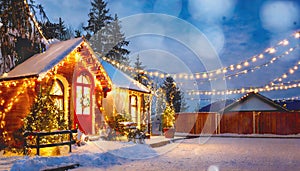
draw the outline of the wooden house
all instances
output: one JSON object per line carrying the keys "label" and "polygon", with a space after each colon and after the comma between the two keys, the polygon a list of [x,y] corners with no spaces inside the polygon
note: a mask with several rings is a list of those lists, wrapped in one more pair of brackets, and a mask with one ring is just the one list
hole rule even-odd
{"label": "wooden house", "polygon": [[135,80],[131,78],[123,72],[103,60],[101,63],[111,80],[113,85],[112,90],[103,101],[104,115],[105,113],[106,118],[117,115],[118,114],[125,115],[129,116],[132,122],[136,123],[139,128],[146,126],[148,129],[150,126],[150,120],[151,92],[148,88],[143,85]]}
{"label": "wooden house", "polygon": [[112,87],[110,79],[101,64],[98,60],[90,47],[82,37],[60,42],[50,45],[48,49],[43,53],[35,55],[14,68],[14,69],[0,77],[0,133],[6,140],[10,140],[13,136],[13,132],[22,126],[22,119],[26,117],[30,112],[32,104],[37,100],[38,93],[41,89],[43,91],[51,87],[50,95],[53,97],[55,103],[62,112],[62,114],[68,124],[69,129],[75,128],[77,124],[82,130],[88,134],[92,134],[96,133],[98,124],[101,118],[101,113],[103,109],[102,104],[102,99],[105,98]]}

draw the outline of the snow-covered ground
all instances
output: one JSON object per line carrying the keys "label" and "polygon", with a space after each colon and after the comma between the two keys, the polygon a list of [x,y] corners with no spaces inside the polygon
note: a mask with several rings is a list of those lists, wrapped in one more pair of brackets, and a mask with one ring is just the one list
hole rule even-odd
{"label": "snow-covered ground", "polygon": [[[89,142],[85,145],[80,147],[74,147],[73,152],[69,155],[57,157],[26,157],[20,158],[12,165],[11,170],[15,171],[24,170],[39,170],[76,163],[81,165],[74,170],[166,170],[198,170],[208,170],[212,171],[221,170],[300,170],[300,139],[258,138],[242,138],[214,137],[212,138],[202,138],[188,139],[156,148],[152,148],[146,144],[138,144],[123,142],[95,141]],[[4,159],[1,161],[7,161]]]}

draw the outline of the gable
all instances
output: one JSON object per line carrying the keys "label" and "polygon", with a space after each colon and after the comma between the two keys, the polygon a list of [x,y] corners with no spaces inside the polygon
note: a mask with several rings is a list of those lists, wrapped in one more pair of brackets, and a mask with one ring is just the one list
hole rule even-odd
{"label": "gable", "polygon": [[222,110],[219,111],[222,112],[235,112],[256,111],[289,111],[270,99],[258,93],[252,92],[251,92],[242,97],[241,99],[227,106]]}
{"label": "gable", "polygon": [[255,97],[256,96],[252,96],[245,101],[238,104],[229,110],[230,111],[234,112],[239,111],[277,111],[278,109],[272,105],[271,105],[260,99]]}

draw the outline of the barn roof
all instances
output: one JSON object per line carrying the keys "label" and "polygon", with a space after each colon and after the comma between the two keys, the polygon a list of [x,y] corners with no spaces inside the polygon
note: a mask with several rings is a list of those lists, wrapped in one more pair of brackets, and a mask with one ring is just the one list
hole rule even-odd
{"label": "barn roof", "polygon": [[127,75],[107,62],[102,60],[101,63],[106,72],[111,79],[111,80],[113,84],[114,85],[120,88],[132,90],[146,93],[150,93],[150,90],[142,84],[131,78]]}
{"label": "barn roof", "polygon": [[61,61],[79,45],[84,41],[83,38],[74,38],[76,39],[71,39],[66,41],[62,41],[54,44],[51,44],[48,49],[44,52],[33,56],[28,59],[14,68],[14,69],[7,73],[2,75],[0,78],[0,80],[6,80],[24,77],[37,76],[42,73],[46,72],[52,68]]}
{"label": "barn roof", "polygon": [[224,112],[224,113],[228,112],[232,112],[251,111],[289,111],[270,99],[258,93],[252,92],[245,95],[240,99],[233,103],[227,106],[223,109],[218,112]]}

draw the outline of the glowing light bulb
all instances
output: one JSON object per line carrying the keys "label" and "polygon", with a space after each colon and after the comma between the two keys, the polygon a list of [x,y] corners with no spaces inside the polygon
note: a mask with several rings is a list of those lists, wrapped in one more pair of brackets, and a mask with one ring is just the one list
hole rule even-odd
{"label": "glowing light bulb", "polygon": [[298,33],[295,33],[295,38],[300,38],[300,32],[296,32]]}
{"label": "glowing light bulb", "polygon": [[252,62],[256,62],[257,60],[256,56],[255,58],[254,56],[252,59]]}
{"label": "glowing light bulb", "polygon": [[285,74],[283,74],[282,78],[287,78],[287,75]]}

